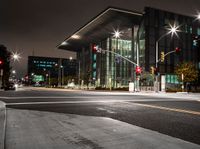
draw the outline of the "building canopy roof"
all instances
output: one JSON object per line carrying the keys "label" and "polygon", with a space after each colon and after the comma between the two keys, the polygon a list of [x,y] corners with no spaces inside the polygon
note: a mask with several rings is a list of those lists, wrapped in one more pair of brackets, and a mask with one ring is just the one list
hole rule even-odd
{"label": "building canopy roof", "polygon": [[58,48],[61,49],[72,51],[79,51],[82,47],[87,45],[90,43],[96,43],[112,35],[113,31],[119,29],[117,30],[122,30],[125,28],[130,28],[134,26],[132,25],[139,24],[142,17],[141,13],[129,11],[121,9],[113,8],[108,8],[82,27],[72,35],[66,38],[61,44],[57,45]]}

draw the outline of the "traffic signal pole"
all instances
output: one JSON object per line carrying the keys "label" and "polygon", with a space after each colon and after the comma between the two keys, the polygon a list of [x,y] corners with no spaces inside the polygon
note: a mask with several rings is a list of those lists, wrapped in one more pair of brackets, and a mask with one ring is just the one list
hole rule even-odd
{"label": "traffic signal pole", "polygon": [[[139,67],[139,59],[138,57],[137,59],[137,63],[132,61],[129,59],[113,51],[106,50],[101,48],[96,47],[96,51],[97,53],[101,53],[106,52],[111,53],[120,57],[125,60],[138,67]],[[136,79],[136,85],[135,83],[136,87],[136,91],[139,91],[139,78]],[[137,51],[137,55],[139,58],[139,53]]]}
{"label": "traffic signal pole", "polygon": [[[159,38],[156,42],[156,68],[158,71],[158,61],[159,63],[158,56],[158,43],[161,38]],[[157,73],[155,82],[154,87],[154,91],[157,92],[159,91],[158,86],[159,88],[158,79],[158,75]]]}
{"label": "traffic signal pole", "polygon": [[[158,63],[163,59],[160,58],[159,60],[158,55],[158,42],[156,42],[156,68],[158,71]],[[165,54],[164,54],[163,58],[164,58],[168,55],[174,53],[179,53],[180,52],[180,48],[176,47],[176,49]],[[156,87],[155,91],[158,92],[159,90],[158,78],[159,72],[156,76],[156,80],[155,89]]]}

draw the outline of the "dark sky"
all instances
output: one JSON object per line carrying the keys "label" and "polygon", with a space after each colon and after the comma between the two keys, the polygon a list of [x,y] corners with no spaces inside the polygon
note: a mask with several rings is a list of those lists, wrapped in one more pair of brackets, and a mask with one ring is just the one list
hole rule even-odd
{"label": "dark sky", "polygon": [[69,56],[75,57],[74,53],[56,49],[56,45],[61,42],[79,28],[89,21],[95,16],[105,9],[110,6],[122,8],[142,12],[145,6],[150,6],[152,7],[188,15],[196,15],[200,9],[200,0],[0,0],[0,44],[4,44],[10,51],[17,51],[21,53],[22,59],[18,62],[12,63],[13,68],[17,70],[18,75],[24,75],[27,70],[27,57],[33,54],[33,52],[35,56],[43,56],[56,57],[69,58]]}

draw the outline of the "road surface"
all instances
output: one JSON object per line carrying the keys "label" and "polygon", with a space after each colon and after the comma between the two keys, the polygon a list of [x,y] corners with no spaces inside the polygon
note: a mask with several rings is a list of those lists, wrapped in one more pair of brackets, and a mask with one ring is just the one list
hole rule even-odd
{"label": "road surface", "polygon": [[[82,132],[85,136],[89,136],[81,139],[76,137],[68,138],[68,144],[73,148],[77,148],[83,146],[82,148],[112,148],[116,147],[116,142],[125,138],[124,142],[121,142],[121,147],[127,144],[126,148],[131,148],[132,145],[139,146],[143,144],[142,148],[152,148],[161,147],[164,142],[164,147],[169,147],[170,142],[177,142],[187,148],[200,148],[200,103],[197,95],[197,98],[187,98],[187,96],[183,96],[182,98],[173,98],[170,96],[156,96],[153,94],[145,95],[141,95],[125,93],[121,93],[74,91],[45,90],[30,88],[17,91],[0,92],[0,99],[6,103],[7,113],[6,148],[11,149],[16,147],[16,141],[14,145],[12,140],[16,140],[27,146],[23,147],[26,148],[32,141],[25,143],[23,138],[17,138],[21,135],[26,137],[31,136],[37,141],[41,140],[40,146],[35,145],[35,149],[46,144],[47,148],[58,146],[65,144],[59,139],[55,142],[55,146],[47,140],[43,140],[50,134],[50,138],[54,140],[56,136],[52,136],[51,130],[59,131],[59,128],[54,130],[57,126],[59,124],[67,128],[73,125],[75,130],[80,130],[76,133],[81,136],[81,130],[86,129],[93,128],[93,131],[101,136],[93,140],[86,132]],[[104,135],[102,125],[107,125],[111,130],[118,129],[126,126],[122,132],[112,135],[113,131],[107,132],[111,135],[105,134],[113,140],[102,145],[102,140]],[[131,134],[137,129],[141,130],[137,138],[140,136],[141,140],[136,139]],[[87,127],[83,127],[79,124],[84,122],[87,123]],[[38,136],[37,137],[38,130],[45,131]],[[78,143],[78,147],[72,143],[73,140]],[[130,142],[130,138],[137,140],[136,142]],[[71,121],[70,117],[74,117],[75,122]],[[176,146],[176,148],[183,148],[183,146]],[[124,134],[127,131],[133,132]],[[66,134],[62,134],[64,139]],[[53,124],[54,119],[57,123]],[[64,117],[64,123],[61,117]],[[98,131],[94,129],[98,127]],[[24,130],[28,131],[28,135]],[[148,136],[145,140],[144,136]],[[166,138],[164,140],[158,138]],[[109,143],[113,142],[113,146]],[[100,125],[102,121],[105,122]],[[110,123],[115,125],[108,125]]]}

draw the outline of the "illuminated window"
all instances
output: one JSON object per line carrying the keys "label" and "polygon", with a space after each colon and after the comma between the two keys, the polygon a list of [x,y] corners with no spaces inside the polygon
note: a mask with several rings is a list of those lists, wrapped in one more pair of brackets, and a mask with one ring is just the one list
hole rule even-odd
{"label": "illuminated window", "polygon": [[192,33],[192,27],[188,28],[190,29],[190,33]]}
{"label": "illuminated window", "polygon": [[96,54],[93,55],[93,60],[96,61]]}
{"label": "illuminated window", "polygon": [[197,35],[200,35],[200,28],[197,28]]}
{"label": "illuminated window", "polygon": [[93,63],[93,69],[96,69],[96,63]]}

